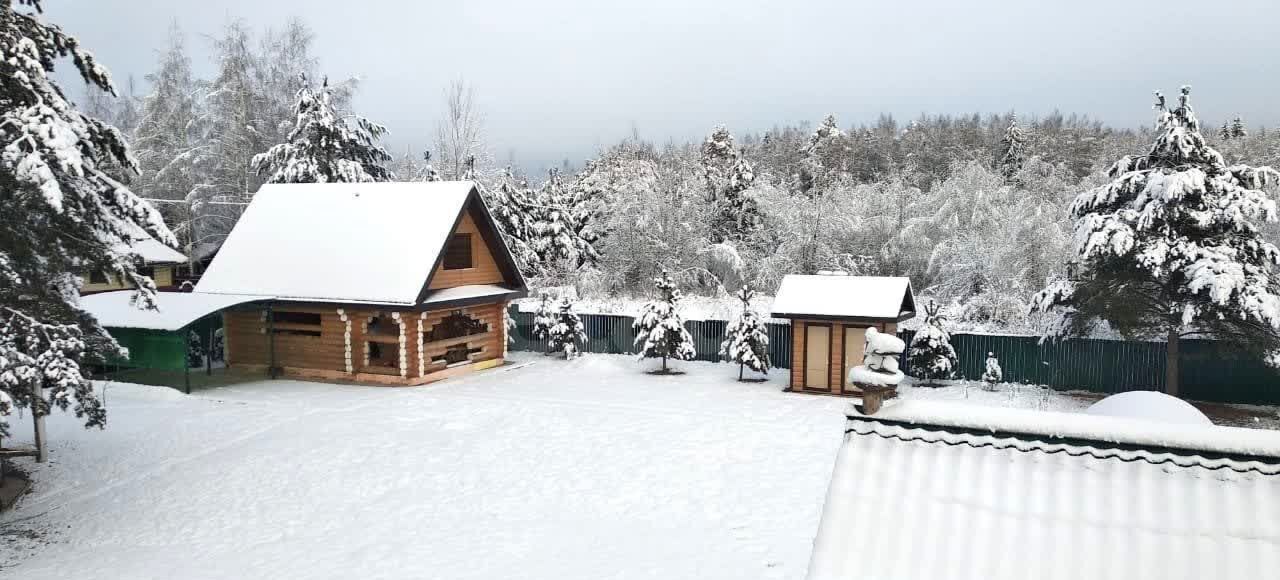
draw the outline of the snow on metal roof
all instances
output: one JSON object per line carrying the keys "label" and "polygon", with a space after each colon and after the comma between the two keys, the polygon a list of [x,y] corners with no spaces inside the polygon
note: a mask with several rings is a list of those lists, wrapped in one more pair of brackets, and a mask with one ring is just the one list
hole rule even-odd
{"label": "snow on metal roof", "polygon": [[[1240,578],[1280,566],[1280,433],[1222,427],[1192,426],[1084,415],[906,401],[871,416],[851,415],[845,442],[838,455],[809,569],[809,580],[954,578],[1012,579],[1055,577],[1080,578]],[[1220,451],[1207,454],[1182,446],[1197,440],[1199,449]]]}
{"label": "snow on metal roof", "polygon": [[847,318],[865,318],[897,320],[903,316],[904,299],[914,311],[914,298],[911,294],[910,280],[905,277],[878,277],[835,275],[788,275],[783,280],[776,294],[772,307],[772,317],[779,318],[813,316]]}
{"label": "snow on metal roof", "polygon": [[271,295],[286,300],[415,304],[474,185],[470,182],[267,184],[260,189],[196,287],[199,292]]}
{"label": "snow on metal roof", "polygon": [[263,296],[174,292],[158,292],[156,296],[157,310],[144,310],[131,304],[133,290],[124,290],[87,295],[81,298],[81,307],[95,317],[102,326],[112,328],[129,328],[171,331],[178,330],[205,316],[236,305],[271,298]]}
{"label": "snow on metal roof", "polygon": [[429,305],[476,299],[504,296],[520,293],[520,291],[499,285],[489,284],[482,284],[478,285],[467,285],[430,291],[423,303]]}

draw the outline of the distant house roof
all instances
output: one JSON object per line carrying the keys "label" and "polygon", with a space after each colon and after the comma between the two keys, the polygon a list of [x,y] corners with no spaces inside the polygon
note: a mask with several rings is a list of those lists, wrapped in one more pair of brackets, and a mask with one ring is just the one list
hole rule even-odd
{"label": "distant house roof", "polygon": [[1280,563],[1280,445],[1280,432],[1165,423],[1139,419],[997,408],[907,400],[869,417],[851,412],[825,505],[809,569],[809,580],[847,580],[858,578],[930,579],[944,577],[999,579],[1061,577],[1088,578],[1250,577],[1262,562]]}
{"label": "distant house roof", "polygon": [[472,182],[269,184],[261,187],[197,285],[197,292],[275,296],[280,300],[398,305],[417,305],[427,297],[427,286],[451,232],[468,209],[475,209],[478,227],[490,238],[495,258],[509,280],[518,280],[518,290],[524,290],[524,282]]}
{"label": "distant house roof", "polygon": [[834,275],[788,275],[783,280],[776,294],[772,307],[772,316],[776,318],[850,318],[901,321],[910,318],[915,314],[914,298],[909,279],[905,277],[881,277]]}
{"label": "distant house roof", "polygon": [[203,317],[237,305],[269,298],[260,296],[174,292],[158,292],[156,296],[157,310],[144,310],[131,304],[131,299],[135,293],[132,289],[94,294],[81,298],[81,307],[95,317],[102,326],[110,328],[127,328],[172,331],[179,330]]}
{"label": "distant house roof", "polygon": [[161,243],[139,228],[134,228],[133,241],[119,245],[114,249],[118,251],[136,254],[141,257],[146,264],[173,264],[185,262],[188,258],[180,252]]}

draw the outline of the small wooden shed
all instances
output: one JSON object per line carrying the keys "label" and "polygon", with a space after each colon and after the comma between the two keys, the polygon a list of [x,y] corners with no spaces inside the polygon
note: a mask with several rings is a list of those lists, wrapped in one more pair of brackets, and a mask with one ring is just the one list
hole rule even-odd
{"label": "small wooden shed", "polygon": [[910,281],[907,277],[879,277],[853,276],[839,274],[787,275],[779,287],[772,309],[771,317],[790,319],[792,326],[792,360],[789,391],[842,395],[861,394],[847,382],[848,369],[862,363],[866,328],[874,327],[884,333],[895,334],[899,323],[915,316],[915,304]]}

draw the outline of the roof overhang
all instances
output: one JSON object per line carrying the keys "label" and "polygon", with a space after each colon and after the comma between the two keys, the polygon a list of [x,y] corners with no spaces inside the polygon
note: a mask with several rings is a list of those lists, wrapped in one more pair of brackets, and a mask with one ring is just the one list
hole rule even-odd
{"label": "roof overhang", "polygon": [[913,318],[916,312],[902,312],[896,317],[879,318],[863,317],[848,317],[795,313],[771,312],[770,316],[775,319],[812,320],[827,322],[856,323],[867,323],[872,324],[901,322]]}
{"label": "roof overhang", "polygon": [[131,303],[135,292],[130,290],[97,293],[82,297],[80,306],[96,318],[104,328],[125,328],[164,331],[178,331],[207,316],[232,308],[252,303],[270,301],[273,297],[268,296],[185,292],[157,292],[155,296],[156,310],[137,308]]}

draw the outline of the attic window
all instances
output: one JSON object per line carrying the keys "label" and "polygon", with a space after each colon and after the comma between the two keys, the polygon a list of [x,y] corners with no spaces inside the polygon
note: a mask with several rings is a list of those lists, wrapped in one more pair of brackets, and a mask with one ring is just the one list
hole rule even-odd
{"label": "attic window", "polygon": [[472,267],[472,257],[471,234],[467,233],[458,233],[451,236],[445,249],[443,268],[449,270],[467,269]]}

